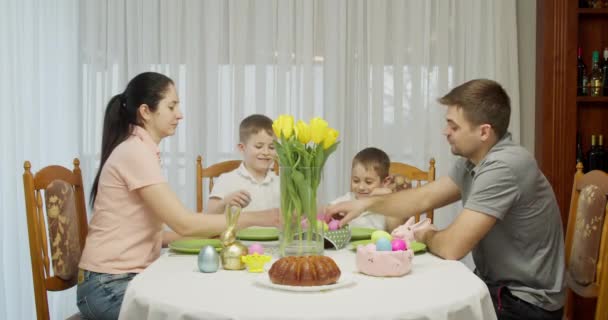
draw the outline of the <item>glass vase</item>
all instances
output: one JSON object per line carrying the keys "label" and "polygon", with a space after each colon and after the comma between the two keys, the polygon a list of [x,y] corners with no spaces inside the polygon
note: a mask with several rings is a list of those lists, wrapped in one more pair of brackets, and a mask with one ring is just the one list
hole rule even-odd
{"label": "glass vase", "polygon": [[319,184],[320,174],[319,168],[315,167],[280,167],[279,175],[280,177],[280,191],[282,223],[279,229],[279,252],[281,257],[288,256],[315,255],[323,255],[324,247],[323,222],[317,220],[317,188]]}

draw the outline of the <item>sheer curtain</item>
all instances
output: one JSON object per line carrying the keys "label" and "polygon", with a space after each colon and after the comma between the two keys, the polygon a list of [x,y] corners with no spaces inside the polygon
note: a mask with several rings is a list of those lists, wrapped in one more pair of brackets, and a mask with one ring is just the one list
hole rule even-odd
{"label": "sheer curtain", "polygon": [[[60,164],[71,169],[73,158],[80,156],[80,134],[83,130],[79,114],[81,109],[78,99],[79,66],[78,62],[78,0],[0,0],[0,90],[2,114],[0,118],[0,240],[0,319],[36,319],[26,217],[23,196],[23,162],[28,159],[32,164],[33,171],[49,164]],[[49,294],[49,306],[53,318],[65,318],[75,310],[75,295],[73,291]]]}
{"label": "sheer curtain", "polygon": [[[444,175],[454,159],[441,132],[445,110],[435,100],[465,80],[481,77],[494,79],[503,84],[511,97],[513,110],[510,130],[519,142],[519,105],[516,18],[516,0],[416,1],[356,0],[295,1],[291,0],[221,1],[217,0],[147,1],[108,0],[58,1],[50,15],[33,1],[11,1],[9,11],[2,9],[1,40],[16,45],[8,53],[0,50],[0,64],[12,68],[0,87],[6,97],[11,97],[7,109],[22,118],[1,118],[4,137],[17,136],[14,141],[3,141],[2,164],[2,194],[2,240],[0,310],[7,310],[7,318],[33,318],[27,237],[20,178],[23,158],[33,159],[35,168],[50,163],[68,163],[75,154],[81,158],[85,185],[90,186],[98,164],[103,114],[108,98],[121,91],[131,77],[143,71],[156,70],[175,79],[185,115],[176,135],[162,142],[162,162],[170,183],[187,206],[195,208],[195,157],[201,153],[207,164],[240,157],[236,149],[238,122],[251,113],[262,113],[272,117],[287,113],[304,120],[320,115],[341,132],[341,146],[328,162],[320,195],[323,201],[329,201],[347,191],[352,156],[366,146],[376,146],[385,150],[393,160],[407,162],[425,169],[430,158],[435,157],[439,176]],[[458,205],[438,210],[437,225],[446,226],[458,211]],[[56,310],[55,315],[74,310],[74,299],[64,298],[68,307]],[[41,28],[46,24],[63,26],[61,34],[54,34],[54,28]],[[17,18],[24,13],[32,16],[30,24]],[[43,51],[40,42],[50,45]],[[25,30],[26,42],[19,36]]]}
{"label": "sheer curtain", "polygon": [[304,120],[321,115],[341,132],[342,145],[328,163],[322,195],[327,201],[344,192],[348,185],[350,162],[355,153],[366,146],[377,146],[385,150],[393,160],[407,162],[425,168],[431,156],[436,158],[439,175],[444,174],[453,160],[441,131],[444,111],[435,101],[452,87],[472,78],[485,77],[495,79],[503,84],[511,95],[513,106],[511,130],[515,139],[519,139],[519,96],[518,87],[515,1],[270,1],[105,1],[89,0],[82,4],[81,26],[84,128],[94,129],[84,133],[83,150],[92,170],[96,167],[100,138],[101,115],[108,97],[122,89],[129,78],[142,71],[155,70],[166,73],[176,81],[186,116],[175,136],[167,139],[162,146],[164,165],[172,184],[187,205],[194,207],[194,158],[201,153],[208,164],[237,157],[237,127],[240,120],[251,113],[263,113],[273,118],[286,112]]}

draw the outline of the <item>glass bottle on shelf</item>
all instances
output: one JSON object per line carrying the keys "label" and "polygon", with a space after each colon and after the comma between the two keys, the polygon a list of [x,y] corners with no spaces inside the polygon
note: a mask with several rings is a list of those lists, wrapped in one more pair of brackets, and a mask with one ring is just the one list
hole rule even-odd
{"label": "glass bottle on shelf", "polygon": [[582,55],[582,48],[580,47],[578,48],[577,61],[577,94],[578,96],[582,96],[586,95],[585,84],[586,86],[585,76],[586,78],[586,66],[583,60]]}
{"label": "glass bottle on shelf", "polygon": [[608,47],[606,47],[603,52],[603,56],[604,58],[602,67],[602,71],[603,91],[603,96],[608,96]]}
{"label": "glass bottle on shelf", "polygon": [[582,136],[580,132],[577,132],[576,143],[576,163],[578,164],[579,162],[583,164],[583,166],[586,166],[582,144]]}
{"label": "glass bottle on shelf", "polygon": [[591,146],[588,152],[587,159],[588,164],[587,168],[588,169],[584,171],[587,172],[598,169],[601,165],[598,156],[596,141],[596,136],[592,134],[591,141]]}
{"label": "glass bottle on shelf", "polygon": [[602,170],[606,172],[608,168],[606,167],[607,163],[607,156],[603,146],[603,136],[601,133],[598,138],[597,152],[599,160],[598,159],[599,165],[597,169]]}
{"label": "glass bottle on shelf", "polygon": [[601,96],[603,87],[602,82],[602,73],[599,66],[599,51],[593,51],[592,58],[592,67],[589,79],[590,95],[593,96]]}
{"label": "glass bottle on shelf", "polygon": [[603,0],[588,0],[587,3],[589,8],[602,8]]}
{"label": "glass bottle on shelf", "polygon": [[589,79],[586,73],[583,75],[582,86],[582,96],[586,96],[589,95],[590,89],[590,84]]}

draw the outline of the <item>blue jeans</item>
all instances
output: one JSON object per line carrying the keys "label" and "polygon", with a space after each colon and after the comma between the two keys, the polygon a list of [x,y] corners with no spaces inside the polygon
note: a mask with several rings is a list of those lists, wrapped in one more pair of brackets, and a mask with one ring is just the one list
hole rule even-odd
{"label": "blue jeans", "polygon": [[99,273],[83,270],[83,276],[79,281],[77,288],[77,305],[83,319],[95,320],[118,319],[119,314],[123,299],[128,284],[137,273],[111,274]]}
{"label": "blue jeans", "polygon": [[506,286],[494,285],[486,283],[488,287],[494,306],[498,320],[532,319],[539,320],[561,320],[563,312],[563,308],[555,311],[549,311],[521,299],[513,295]]}

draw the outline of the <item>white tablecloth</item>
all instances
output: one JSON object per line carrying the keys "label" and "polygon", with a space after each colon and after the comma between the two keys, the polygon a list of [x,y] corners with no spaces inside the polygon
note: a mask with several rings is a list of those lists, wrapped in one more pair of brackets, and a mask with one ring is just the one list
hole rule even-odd
{"label": "white tablecloth", "polygon": [[339,251],[326,250],[325,254],[336,261],[344,274],[353,273],[355,284],[334,290],[319,292],[293,292],[268,288],[255,283],[256,277],[267,277],[267,273],[257,274],[241,271],[228,271],[221,269],[215,273],[202,273],[197,270],[197,255],[181,255],[168,252],[132,280],[127,289],[120,314],[120,319],[299,319],[450,319],[455,320],[496,319],[491,299],[484,283],[461,262],[443,260],[429,253],[414,256],[412,272],[400,278],[380,278],[367,276],[356,272],[355,252],[344,249]]}

